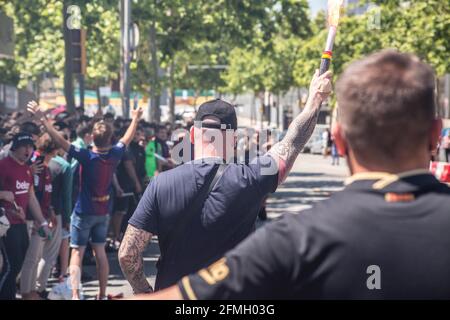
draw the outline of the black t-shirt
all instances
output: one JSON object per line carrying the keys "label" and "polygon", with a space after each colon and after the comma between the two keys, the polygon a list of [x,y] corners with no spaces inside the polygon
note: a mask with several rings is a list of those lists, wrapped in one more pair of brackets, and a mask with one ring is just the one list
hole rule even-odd
{"label": "black t-shirt", "polygon": [[329,199],[319,203],[311,209],[295,215],[287,215],[261,229],[213,265],[181,280],[179,286],[185,299],[429,299],[450,299],[450,188],[438,182],[432,175],[423,174],[400,179],[385,186],[374,180],[361,180],[353,182],[344,191],[336,193]]}
{"label": "black t-shirt", "polygon": [[146,158],[145,153],[145,149],[136,142],[132,141],[129,146],[130,153],[133,155],[134,161],[134,165],[136,173],[137,176],[140,181],[141,185],[144,181],[144,179],[146,175],[145,162]]}
{"label": "black t-shirt", "polygon": [[[213,163],[190,162],[161,174],[150,182],[136,210],[129,223],[135,227],[149,232],[158,235],[162,255],[164,259],[164,270],[158,270],[156,288],[161,289],[176,283],[181,277],[209,264],[221,256],[240,242],[254,230],[255,222],[262,199],[269,193],[275,191],[278,181],[277,170],[266,169],[276,167],[275,162],[271,156],[264,156],[257,162],[247,165],[229,164],[207,198],[202,209],[185,227],[183,234],[176,235],[176,239],[166,240],[166,235],[170,233],[181,215],[188,213],[195,197],[214,167]],[[163,252],[167,245],[167,241],[175,241],[172,247],[171,253]]]}
{"label": "black t-shirt", "polygon": [[131,161],[134,166],[135,159],[132,153],[129,148],[127,148],[117,168],[116,173],[117,178],[120,186],[124,192],[132,192],[134,189],[134,185],[133,181],[129,175],[124,165],[125,160],[126,161]]}

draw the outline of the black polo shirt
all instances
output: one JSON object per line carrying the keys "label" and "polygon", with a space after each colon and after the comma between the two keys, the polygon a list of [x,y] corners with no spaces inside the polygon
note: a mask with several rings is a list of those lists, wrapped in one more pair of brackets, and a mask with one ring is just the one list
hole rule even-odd
{"label": "black polo shirt", "polygon": [[[204,162],[190,162],[160,174],[150,182],[137,208],[129,222],[134,227],[145,230],[158,236],[161,251],[164,261],[163,268],[158,268],[155,288],[161,289],[176,283],[183,276],[198,270],[216,260],[243,240],[255,229],[255,223],[259,209],[264,198],[268,194],[275,191],[278,184],[278,177],[275,161],[271,156],[266,155],[248,165],[236,164],[228,164],[224,171],[222,176],[210,193],[205,202],[201,212],[194,214],[194,218],[186,225],[182,234],[178,234],[169,240],[165,237],[171,232],[182,215],[188,213],[197,194],[205,182],[205,177],[209,176],[216,165],[210,161]],[[164,251],[169,241],[175,241],[170,253]]]}
{"label": "black polo shirt", "polygon": [[335,193],[328,199],[297,215],[287,215],[259,230],[216,263],[198,273],[183,278],[178,284],[185,299],[415,299],[450,299],[450,187],[440,183],[430,174],[420,173],[403,177],[387,175],[379,179],[373,175],[352,182],[343,191]]}

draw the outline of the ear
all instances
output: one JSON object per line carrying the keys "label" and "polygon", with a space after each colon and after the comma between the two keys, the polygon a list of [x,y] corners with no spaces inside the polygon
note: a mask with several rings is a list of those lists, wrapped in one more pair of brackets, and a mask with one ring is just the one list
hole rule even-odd
{"label": "ear", "polygon": [[332,128],[332,136],[335,142],[338,151],[341,156],[346,156],[348,147],[347,142],[345,139],[341,125],[339,123],[335,123]]}
{"label": "ear", "polygon": [[435,119],[432,124],[430,132],[430,142],[429,140],[431,151],[435,151],[439,142],[443,126],[443,124],[442,119]]}
{"label": "ear", "polygon": [[194,127],[193,125],[190,129],[190,140],[193,145],[195,141],[194,136],[195,136],[194,133]]}

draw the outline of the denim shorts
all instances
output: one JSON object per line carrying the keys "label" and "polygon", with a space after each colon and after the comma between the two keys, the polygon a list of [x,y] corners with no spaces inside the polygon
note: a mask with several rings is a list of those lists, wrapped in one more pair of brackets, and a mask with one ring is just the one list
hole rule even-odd
{"label": "denim shorts", "polygon": [[71,217],[70,236],[71,236],[70,247],[75,248],[87,245],[89,240],[91,240],[91,244],[97,244],[101,245],[106,243],[106,239],[108,228],[109,219],[109,215],[102,216],[90,215],[80,215],[73,213]]}

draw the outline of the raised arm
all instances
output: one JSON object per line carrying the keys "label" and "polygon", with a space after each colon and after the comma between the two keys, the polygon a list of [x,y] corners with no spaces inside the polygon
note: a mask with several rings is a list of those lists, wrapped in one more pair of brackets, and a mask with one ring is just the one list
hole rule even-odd
{"label": "raised arm", "polygon": [[153,291],[153,289],[148,282],[145,276],[144,268],[143,255],[144,250],[150,242],[152,237],[152,234],[146,231],[136,228],[129,224],[121,244],[119,251],[119,261],[122,271],[132,287],[135,294],[148,293]]}
{"label": "raised arm", "polygon": [[119,141],[128,146],[131,142],[134,137],[141,115],[142,117],[143,111],[141,107],[137,109],[132,111],[132,121],[130,125],[124,135]]}
{"label": "raised arm", "polygon": [[27,109],[32,115],[33,113],[34,118],[42,123],[46,129],[46,130],[51,137],[54,142],[65,151],[68,152],[70,148],[70,143],[61,135],[58,132],[48,120],[44,113],[43,113],[38,104],[34,101],[30,101],[27,105]]}
{"label": "raised arm", "polygon": [[332,90],[331,79],[333,74],[329,71],[319,77],[318,69],[311,82],[308,99],[304,109],[293,121],[289,127],[286,136],[272,147],[269,152],[277,162],[279,170],[279,183],[285,180],[297,157],[311,136],[317,122],[320,109],[321,103],[328,98]]}

